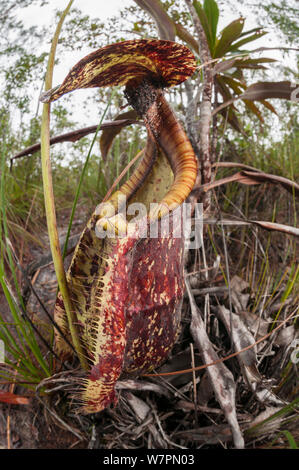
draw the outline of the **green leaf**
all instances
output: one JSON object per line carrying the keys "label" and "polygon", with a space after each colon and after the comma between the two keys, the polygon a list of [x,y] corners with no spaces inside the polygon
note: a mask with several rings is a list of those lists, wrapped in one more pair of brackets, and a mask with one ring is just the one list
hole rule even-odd
{"label": "green leaf", "polygon": [[256,40],[268,33],[264,31],[260,31],[248,37],[244,38],[236,43],[233,43],[229,49],[230,52],[238,50],[241,46],[245,44]]}
{"label": "green leaf", "polygon": [[268,58],[258,58],[256,59],[248,59],[238,60],[235,62],[235,66],[240,69],[266,69],[268,68],[260,64],[267,63],[272,63],[277,61],[276,59]]}
{"label": "green leaf", "polygon": [[234,67],[237,60],[238,59],[233,58],[233,59],[224,60],[220,62],[216,63],[213,69],[213,73],[216,74],[223,73],[227,70],[231,69]]}
{"label": "green leaf", "polygon": [[204,0],[204,7],[203,7],[206,14],[211,33],[211,44],[213,50],[215,45],[216,39],[217,30],[219,15],[219,11],[218,6],[215,0]]}
{"label": "green leaf", "polygon": [[193,0],[193,5],[195,9],[200,21],[205,33],[210,51],[212,56],[213,56],[213,47],[212,32],[206,13],[203,8],[200,2]]}
{"label": "green leaf", "polygon": [[230,72],[231,77],[232,77],[237,80],[239,81],[243,81],[244,83],[244,76],[241,68],[237,67],[239,68],[236,68],[231,74]]}
{"label": "green leaf", "polygon": [[267,418],[262,421],[261,421],[249,428],[245,430],[244,434],[247,436],[254,436],[258,435],[258,431],[262,429],[266,423],[268,423],[278,418],[283,417],[287,415],[292,412],[297,412],[298,410],[299,398],[298,396],[294,401],[285,406],[281,409]]}
{"label": "green leaf", "polygon": [[250,35],[248,34],[256,33],[262,29],[260,27],[256,27],[250,30],[246,31],[245,31],[240,34],[240,38],[244,37]]}
{"label": "green leaf", "polygon": [[268,58],[258,58],[254,59],[248,58],[250,59],[237,60],[236,63],[237,66],[241,66],[245,64],[251,64],[268,63],[274,62],[278,61],[276,59]]}
{"label": "green leaf", "polygon": [[298,447],[294,438],[292,434],[287,430],[283,430],[282,432],[288,440],[290,448],[293,449],[298,449]]}
{"label": "green leaf", "polygon": [[215,46],[213,57],[214,58],[222,57],[229,51],[231,44],[239,38],[244,26],[244,18],[240,18],[230,23],[227,27],[224,28],[220,37]]}
{"label": "green leaf", "polygon": [[244,132],[242,126],[236,114],[232,109],[230,106],[228,109],[223,109],[220,111],[219,112],[222,116],[224,118],[224,122],[228,121],[227,122],[232,126],[232,128],[239,132],[245,133]]}
{"label": "green leaf", "polygon": [[225,81],[224,77],[217,76],[216,83],[217,91],[219,91],[222,96],[224,101],[227,101],[231,99],[232,97],[232,95]]}

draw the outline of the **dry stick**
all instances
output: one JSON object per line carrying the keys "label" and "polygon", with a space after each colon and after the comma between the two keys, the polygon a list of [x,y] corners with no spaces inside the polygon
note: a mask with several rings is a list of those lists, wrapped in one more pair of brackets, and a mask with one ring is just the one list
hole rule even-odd
{"label": "dry stick", "polygon": [[7,430],[6,428],[7,442],[7,449],[11,449],[11,445],[10,434],[11,430],[10,432],[10,414],[8,414],[6,422]]}
{"label": "dry stick", "polygon": [[291,50],[295,51],[299,51],[299,48],[286,47],[282,47],[276,46],[278,47],[261,47],[251,51],[249,51],[250,53],[257,52],[261,52],[267,50],[283,50],[287,51]]}
{"label": "dry stick", "polygon": [[[212,127],[211,148],[211,181],[212,183],[215,179],[217,170],[214,165],[217,159],[217,154],[218,132],[218,117],[219,116],[216,115],[212,116]],[[214,93],[213,108],[215,108],[218,104],[218,95],[214,86]]]}
{"label": "dry stick", "polygon": [[79,431],[73,428],[60,418],[57,413],[54,412],[52,408],[48,407],[44,400],[41,399],[37,394],[36,392],[36,396],[42,405],[46,408],[49,413],[53,416],[54,420],[57,420],[60,425],[65,429],[75,435],[80,441],[85,440],[85,437],[79,433]]}
{"label": "dry stick", "polygon": [[221,110],[229,106],[235,102],[237,100],[242,99],[242,95],[235,97],[222,103],[217,107],[213,110],[212,115],[213,116],[217,115]]}
{"label": "dry stick", "polygon": [[[200,88],[198,85],[198,91],[195,97],[193,99],[192,92],[192,88],[189,82],[187,80],[185,83],[185,87],[188,100],[186,112],[186,123],[188,131],[189,138],[196,154],[199,158],[200,152],[200,148],[198,140],[198,136],[200,135],[199,128],[200,124],[196,123],[194,117],[195,116],[200,94]],[[210,158],[212,164],[215,160],[216,151],[217,133],[217,118],[212,112],[213,120],[213,130],[211,146],[211,153]],[[197,67],[198,71],[208,66],[210,68],[211,65],[218,62],[222,60],[221,58],[216,58],[203,63]],[[234,60],[238,57],[244,57],[244,54],[240,54],[236,56],[235,55]],[[211,171],[211,182],[214,177]],[[196,184],[200,184],[199,178]],[[214,70],[210,73],[215,74]],[[228,59],[229,62],[232,59]],[[216,93],[215,95],[215,101],[216,99]],[[223,63],[228,62],[224,61]]]}
{"label": "dry stick", "polygon": [[[208,65],[210,65],[216,62],[218,62],[222,60],[221,58],[214,58],[216,59],[212,59],[204,63],[203,63],[197,67],[197,70],[200,70]],[[236,58],[239,57],[243,57],[243,55],[239,54],[241,55],[237,55]],[[224,62],[226,62],[225,60]]]}
{"label": "dry stick", "polygon": [[229,264],[228,253],[225,234],[224,228],[223,226],[221,210],[219,206],[217,199],[215,195],[215,199],[218,211],[218,216],[220,220],[220,222],[223,244],[224,249],[225,265],[226,273],[228,289],[229,310],[230,314],[230,334],[231,348],[233,348],[234,340],[234,335],[232,317],[233,317],[232,308],[232,299],[231,290],[230,273]]}
{"label": "dry stick", "polygon": [[220,363],[230,359],[237,356],[241,353],[246,351],[254,347],[269,337],[282,327],[285,324],[294,317],[295,313],[296,312],[292,312],[286,319],[282,321],[280,325],[279,325],[273,330],[262,337],[254,343],[242,349],[220,359],[204,365],[198,366],[194,368],[186,369],[178,371],[166,372],[162,373],[142,374],[143,377],[151,377],[166,376],[177,375],[185,373],[193,373],[193,371],[201,370]]}
{"label": "dry stick", "polygon": [[[42,169],[44,192],[46,214],[50,244],[55,270],[67,317],[71,336],[74,347],[76,349],[82,369],[88,370],[88,363],[83,351],[78,332],[75,312],[69,294],[65,271],[61,252],[57,226],[51,168],[50,153],[50,103],[44,103],[43,107],[41,131],[41,151]],[[73,0],[70,1],[62,14],[58,23],[52,42],[45,81],[45,89],[46,91],[52,88],[52,79],[56,49],[60,32],[65,18],[71,7]]]}
{"label": "dry stick", "polygon": [[286,178],[278,176],[265,173],[261,171],[255,170],[254,171],[242,170],[242,171],[207,184],[201,185],[201,186],[196,184],[193,188],[192,192],[199,190],[206,192],[211,190],[224,184],[230,183],[235,181],[242,184],[249,185],[255,185],[267,183],[274,184],[279,184],[285,189],[293,195],[295,192],[295,196],[299,196],[299,185],[295,182]]}
{"label": "dry stick", "polygon": [[233,168],[238,167],[258,172],[262,172],[263,171],[255,167],[238,162],[216,162],[211,166],[218,168],[218,167],[229,168]]}

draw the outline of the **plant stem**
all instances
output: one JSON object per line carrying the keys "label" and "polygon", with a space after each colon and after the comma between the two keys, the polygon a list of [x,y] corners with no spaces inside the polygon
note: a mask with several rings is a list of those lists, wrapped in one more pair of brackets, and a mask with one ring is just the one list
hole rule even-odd
{"label": "plant stem", "polygon": [[[60,247],[57,227],[51,168],[50,155],[50,105],[46,102],[43,107],[41,130],[41,150],[42,170],[45,204],[46,216],[51,250],[56,274],[59,287],[63,300],[68,320],[70,333],[74,347],[78,355],[82,368],[88,369],[88,364],[86,359],[83,354],[83,350],[80,341],[76,324],[76,317],[69,294]],[[54,35],[49,56],[46,76],[45,81],[45,91],[49,90],[52,86],[52,80],[55,56],[59,36],[63,22],[72,5],[73,0],[70,0],[66,8],[61,16]]]}

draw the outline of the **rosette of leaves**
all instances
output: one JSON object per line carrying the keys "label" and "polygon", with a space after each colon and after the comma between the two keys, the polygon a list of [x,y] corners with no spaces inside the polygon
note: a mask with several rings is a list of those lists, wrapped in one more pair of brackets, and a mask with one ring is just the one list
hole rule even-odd
{"label": "rosette of leaves", "polygon": [[[253,58],[249,55],[256,50],[248,50],[247,46],[268,33],[259,27],[244,32],[245,19],[241,17],[228,24],[222,31],[218,33],[219,10],[217,2],[213,0],[205,0],[202,3],[196,0],[192,2],[204,31],[211,59],[216,61],[212,64],[213,70],[215,91],[222,96],[223,102],[216,104],[215,114],[220,113],[235,130],[242,131],[242,126],[236,114],[238,110],[236,106],[237,100],[242,100],[248,110],[256,115],[259,120],[263,123],[263,116],[261,110],[254,102],[259,102],[271,112],[277,113],[272,104],[266,101],[270,98],[291,99],[291,94],[295,89],[289,81],[277,82],[259,82],[249,85],[245,74],[245,70],[265,70],[267,63],[275,62],[275,59],[265,57]],[[174,40],[178,37],[199,54],[199,43],[183,24],[171,17],[167,10],[167,6],[159,0],[135,0],[136,3],[153,17],[157,24],[160,36],[167,39]]]}
{"label": "rosette of leaves", "polygon": [[[176,210],[188,196],[193,187],[197,172],[197,162],[191,145],[184,131],[164,97],[163,88],[181,83],[194,73],[196,66],[195,58],[188,48],[170,41],[148,40],[133,40],[106,46],[85,57],[73,67],[61,85],[43,94],[41,98],[43,102],[53,101],[76,89],[120,85],[125,86],[125,95],[138,116],[144,120],[147,131],[147,142],[143,157],[129,179],[106,201],[95,210],[81,236],[67,274],[68,286],[75,311],[81,339],[91,368],[83,380],[79,398],[82,413],[98,412],[116,401],[115,384],[120,375],[133,374],[137,375],[155,368],[166,358],[178,336],[181,304],[183,295],[183,264],[184,238],[175,234],[175,228],[180,220],[175,217]],[[55,310],[55,320],[70,341],[69,328],[62,299],[58,294]],[[62,336],[56,331],[56,350],[62,359],[70,357],[72,352]],[[138,220],[126,218],[125,213],[136,202],[143,203],[146,211]],[[170,220],[169,230],[163,230],[162,223],[168,216]],[[153,226],[155,235],[151,237]]]}

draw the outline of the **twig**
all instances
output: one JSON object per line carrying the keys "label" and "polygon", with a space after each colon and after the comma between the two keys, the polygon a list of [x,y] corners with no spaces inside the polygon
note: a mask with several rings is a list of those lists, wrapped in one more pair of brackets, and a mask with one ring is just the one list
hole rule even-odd
{"label": "twig", "polygon": [[[228,288],[227,286],[214,286],[216,287],[211,287],[199,289],[194,288],[193,290],[192,288],[192,294],[195,296],[202,296],[207,294],[216,295],[225,295],[227,294],[229,289]],[[188,294],[186,291],[186,296],[188,296]]]}
{"label": "twig", "polygon": [[[51,146],[57,143],[68,142],[74,142],[92,133],[96,132],[98,125],[93,125],[95,126],[91,126],[79,129],[63,134],[50,138],[50,146]],[[142,124],[144,122],[130,119],[121,119],[123,120],[108,121],[101,124],[100,130],[116,127],[123,126],[127,126],[133,124]],[[20,158],[24,156],[31,155],[39,151],[41,147],[40,141],[39,142],[28,147],[11,157],[10,161],[13,162],[13,160]]]}
{"label": "twig", "polygon": [[155,409],[156,408],[152,408],[153,413],[158,426],[160,432],[163,438],[167,443],[168,444],[174,447],[181,449],[188,449],[184,446],[182,446],[170,440],[164,431],[162,426],[158,415]]}
{"label": "twig", "polygon": [[106,201],[108,199],[115,188],[124,176],[143,153],[144,151],[144,149],[141,150],[141,151],[137,153],[135,157],[131,160],[118,177],[108,191],[103,200],[102,203]]}

